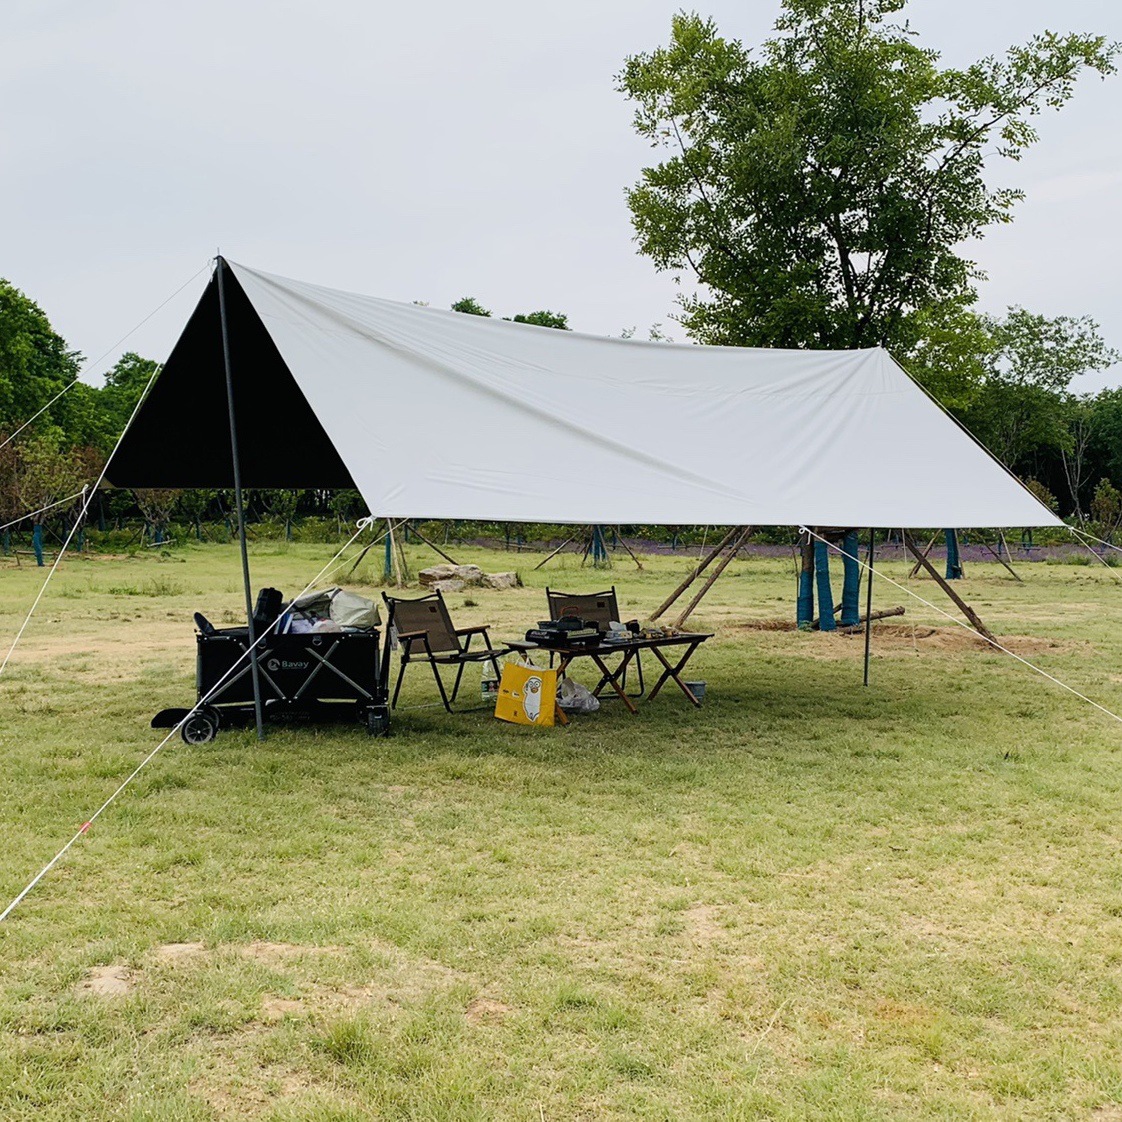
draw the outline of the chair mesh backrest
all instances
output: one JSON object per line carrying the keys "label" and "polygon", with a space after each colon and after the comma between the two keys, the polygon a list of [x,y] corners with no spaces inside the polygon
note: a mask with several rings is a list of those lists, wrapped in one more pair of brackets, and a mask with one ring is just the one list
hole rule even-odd
{"label": "chair mesh backrest", "polygon": [[442,597],[439,593],[417,599],[406,599],[386,598],[393,611],[392,622],[399,634],[418,632],[427,632],[430,649],[435,653],[459,651],[460,644]]}
{"label": "chair mesh backrest", "polygon": [[546,589],[550,619],[573,617],[601,625],[605,630],[609,623],[620,619],[615,589],[614,585],[609,591],[590,594],[572,594]]}

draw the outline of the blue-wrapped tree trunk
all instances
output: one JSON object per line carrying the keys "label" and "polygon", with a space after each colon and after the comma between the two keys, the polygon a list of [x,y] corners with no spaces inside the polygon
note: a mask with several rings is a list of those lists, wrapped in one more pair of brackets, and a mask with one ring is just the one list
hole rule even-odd
{"label": "blue-wrapped tree trunk", "polygon": [[860,591],[860,566],[858,560],[859,539],[857,530],[851,530],[846,533],[843,540],[843,570],[844,574],[840,623],[844,626],[856,626],[860,621],[859,595]]}
{"label": "blue-wrapped tree trunk", "polygon": [[819,629],[823,631],[831,631],[836,629],[833,595],[830,580],[828,544],[822,541],[815,541],[814,548],[815,571],[818,597]]}
{"label": "blue-wrapped tree trunk", "polygon": [[944,533],[946,545],[946,580],[961,579],[963,575],[957,530],[953,529],[945,529]]}

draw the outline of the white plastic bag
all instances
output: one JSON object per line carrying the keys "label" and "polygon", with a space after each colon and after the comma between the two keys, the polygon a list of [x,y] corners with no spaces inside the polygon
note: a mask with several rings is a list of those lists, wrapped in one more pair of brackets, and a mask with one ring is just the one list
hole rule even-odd
{"label": "white plastic bag", "polygon": [[597,711],[600,707],[600,702],[587,687],[567,677],[561,680],[558,692],[558,704],[563,711],[570,713],[589,713]]}

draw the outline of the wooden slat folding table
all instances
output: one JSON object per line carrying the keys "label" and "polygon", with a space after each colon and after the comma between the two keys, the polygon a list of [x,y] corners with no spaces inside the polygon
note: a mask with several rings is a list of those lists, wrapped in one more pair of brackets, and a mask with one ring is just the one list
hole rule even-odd
{"label": "wooden slat folding table", "polygon": [[[639,712],[621,684],[624,673],[639,652],[650,651],[663,667],[663,671],[648,695],[652,700],[667,681],[673,681],[695,707],[700,707],[700,702],[682,678],[682,672],[700,645],[712,637],[712,633],[684,633],[660,638],[641,638],[620,642],[605,642],[589,645],[542,644],[526,641],[516,641],[506,644],[510,650],[522,652],[547,651],[559,658],[558,671],[561,676],[576,658],[590,658],[603,676],[592,693],[597,696],[609,685],[632,714]],[[603,659],[620,653],[624,657],[613,670]],[[678,657],[673,663],[664,652],[676,653]]]}

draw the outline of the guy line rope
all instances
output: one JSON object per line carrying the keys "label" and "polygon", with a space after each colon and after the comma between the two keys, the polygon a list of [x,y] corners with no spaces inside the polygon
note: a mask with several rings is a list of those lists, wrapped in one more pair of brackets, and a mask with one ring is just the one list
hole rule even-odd
{"label": "guy line rope", "polygon": [[157,366],[154,370],[129,417],[115,446],[101,469],[93,486],[83,486],[83,500],[79,511],[21,626],[11,644],[0,666],[0,676],[2,676],[11,657],[28,626],[49,584],[75,535],[82,524],[94,495],[103,480],[114,455],[146,397],[161,367]]}
{"label": "guy line rope", "polygon": [[[90,816],[49,862],[43,866],[40,870],[0,913],[0,924],[4,921],[81,837],[87,833],[93,824],[171,740],[189,718],[215,694],[237,668],[277,625],[278,619],[265,629],[252,646],[248,647],[215,684],[184,716]],[[360,535],[374,523],[373,516],[360,519],[357,530],[294,599],[298,599],[313,588],[318,581],[335,568],[341,557]],[[390,524],[387,519],[387,532],[370,544],[375,544],[388,535]]]}
{"label": "guy line rope", "polygon": [[[1037,665],[1006,647],[996,640],[983,635],[953,615],[887,575],[882,569],[875,569],[875,576],[887,582],[946,618],[966,631],[1006,654],[1116,721],[1122,724],[1122,717],[1064,682]],[[872,572],[868,564],[859,558],[847,553],[840,547],[829,541],[808,527],[800,527],[804,531],[844,556],[849,557],[862,567]]]}
{"label": "guy line rope", "polygon": [[[114,455],[137,414],[162,366],[158,364],[154,369],[135,405],[114,447],[92,486],[87,484],[73,498],[83,497],[82,505],[33,603],[0,665],[0,677],[4,673],[12,655],[26,630],[46,590],[74,536],[83,523],[94,495],[102,482]],[[98,359],[94,366],[126,340],[197,278],[209,266],[209,262],[195,273]],[[76,379],[0,444],[1,449],[78,382]],[[13,525],[31,515],[25,515],[8,525]],[[38,511],[31,514],[43,513]]]}
{"label": "guy line rope", "polygon": [[37,515],[66,504],[76,499],[80,498],[85,494],[86,486],[84,485],[81,491],[75,493],[67,497],[51,503],[37,510],[28,512],[9,522],[0,526],[0,532],[5,530]]}

